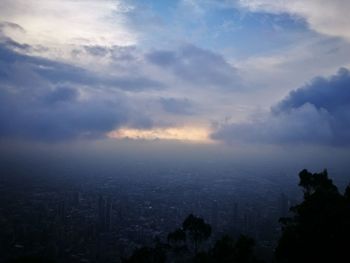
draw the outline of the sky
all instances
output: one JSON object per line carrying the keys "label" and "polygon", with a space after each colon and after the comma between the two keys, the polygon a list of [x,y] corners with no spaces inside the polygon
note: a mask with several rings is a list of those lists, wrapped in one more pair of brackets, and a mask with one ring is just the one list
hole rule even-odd
{"label": "sky", "polygon": [[347,13],[350,8],[350,2],[346,0],[164,0],[1,0],[0,5],[0,140],[3,145],[10,143],[55,145],[81,142],[110,141],[149,142],[172,141],[188,144],[222,145],[236,149],[270,147],[282,147],[287,151],[291,147],[324,147],[347,154],[350,144],[350,17]]}

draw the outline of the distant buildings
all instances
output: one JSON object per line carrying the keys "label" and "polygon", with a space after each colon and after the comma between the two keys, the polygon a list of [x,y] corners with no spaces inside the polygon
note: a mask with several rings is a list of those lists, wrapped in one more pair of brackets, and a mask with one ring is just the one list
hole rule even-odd
{"label": "distant buildings", "polygon": [[98,200],[98,216],[97,220],[98,230],[101,232],[106,232],[110,231],[111,221],[112,200],[110,196],[106,197],[108,198],[104,198],[100,193]]}

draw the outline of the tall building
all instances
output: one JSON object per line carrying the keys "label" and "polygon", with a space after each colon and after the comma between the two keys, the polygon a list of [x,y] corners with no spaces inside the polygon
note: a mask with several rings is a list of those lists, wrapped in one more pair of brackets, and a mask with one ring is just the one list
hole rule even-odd
{"label": "tall building", "polygon": [[74,191],[71,195],[71,202],[74,207],[78,208],[80,203],[80,192],[78,191]]}
{"label": "tall building", "polygon": [[112,201],[111,197],[109,197],[105,200],[102,195],[99,195],[98,204],[98,221],[97,219],[98,226],[98,230],[101,232],[105,232],[110,230],[111,220],[111,215]]}
{"label": "tall building", "polygon": [[234,201],[232,215],[232,221],[234,222],[232,222],[235,229],[239,228],[238,227],[238,204],[235,202]]}
{"label": "tall building", "polygon": [[211,207],[211,224],[215,231],[216,229],[217,231],[219,216],[218,202],[215,200],[214,200]]}
{"label": "tall building", "polygon": [[105,230],[108,231],[110,230],[111,219],[111,215],[112,201],[110,195],[107,199],[105,210]]}
{"label": "tall building", "polygon": [[97,219],[98,229],[99,231],[103,232],[105,228],[105,220],[106,222],[105,215],[105,201],[102,195],[99,195],[98,204],[98,221]]}
{"label": "tall building", "polygon": [[65,200],[63,199],[59,202],[58,209],[58,218],[60,222],[60,223],[64,224],[65,223],[66,213]]}

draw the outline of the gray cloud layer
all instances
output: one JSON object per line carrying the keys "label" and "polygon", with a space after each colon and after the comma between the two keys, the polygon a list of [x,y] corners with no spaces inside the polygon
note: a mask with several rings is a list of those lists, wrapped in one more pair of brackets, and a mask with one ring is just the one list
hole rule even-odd
{"label": "gray cloud layer", "polygon": [[[180,85],[191,94],[201,93],[207,89],[220,89],[233,90],[238,88],[238,76],[235,68],[226,62],[224,58],[217,54],[191,45],[187,45],[171,51],[155,50],[145,55],[139,52],[133,47],[123,47],[83,46],[74,50],[76,56],[90,56],[109,61],[105,71],[101,70],[92,71],[76,65],[55,61],[51,59],[28,55],[33,49],[31,45],[21,44],[1,34],[0,45],[0,98],[1,108],[0,123],[0,137],[20,137],[38,140],[63,140],[82,137],[98,137],[122,126],[127,126],[142,129],[149,129],[157,123],[164,123],[162,112],[152,112],[152,108],[157,109],[156,105],[148,108],[149,103],[160,104],[163,113],[175,116],[191,116],[197,114],[193,103],[188,98],[175,96],[171,93],[163,92],[161,98],[155,101],[153,96],[154,92],[159,90],[166,91],[165,87],[170,88]],[[148,68],[153,68],[151,75]],[[151,112],[153,120],[148,116]],[[166,76],[160,74],[165,71]]]}
{"label": "gray cloud layer", "polygon": [[159,50],[151,52],[145,58],[150,62],[164,69],[172,72],[176,77],[199,87],[200,88],[207,87],[222,88],[234,90],[241,88],[241,84],[239,82],[239,78],[236,69],[232,66],[221,56],[208,50],[205,50],[192,45],[185,45],[175,51],[165,50]]}
{"label": "gray cloud layer", "polygon": [[272,13],[288,13],[303,17],[308,23],[311,28],[318,32],[329,35],[343,37],[349,40],[350,38],[350,31],[347,29],[350,22],[350,18],[347,13],[347,11],[350,7],[350,2],[346,0],[334,0],[330,1],[326,0],[310,0],[306,1],[300,0],[282,0],[278,1],[270,0],[239,0],[238,3],[242,6],[246,7],[253,11],[262,11]]}
{"label": "gray cloud layer", "polygon": [[128,89],[135,89],[139,86],[143,88],[147,87],[147,81],[138,78],[130,79],[105,79],[93,73],[78,67],[46,59],[25,55],[12,50],[13,45],[6,42],[0,45],[0,137],[18,137],[38,140],[55,141],[84,137],[94,138],[103,136],[108,132],[123,125],[128,125],[136,127],[148,127],[152,126],[152,121],[143,114],[135,111],[131,106],[131,102],[119,90],[109,91],[108,96],[94,87],[101,85],[112,86],[119,85]]}
{"label": "gray cloud layer", "polygon": [[214,139],[233,142],[242,140],[252,142],[283,143],[296,143],[315,144],[338,145],[350,145],[350,71],[342,67],[337,74],[329,78],[318,77],[303,87],[291,92],[287,97],[275,106],[267,116],[249,122],[223,125],[212,136]]}
{"label": "gray cloud layer", "polygon": [[191,102],[187,99],[167,98],[161,98],[160,101],[161,104],[164,111],[165,111],[172,114],[185,115],[189,115],[193,114],[193,106]]}

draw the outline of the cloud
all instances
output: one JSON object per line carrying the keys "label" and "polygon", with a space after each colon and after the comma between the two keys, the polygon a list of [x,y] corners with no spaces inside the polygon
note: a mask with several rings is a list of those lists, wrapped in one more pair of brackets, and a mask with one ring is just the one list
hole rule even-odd
{"label": "cloud", "polygon": [[345,68],[340,68],[337,74],[328,79],[327,78],[319,77],[315,78],[311,83],[305,85],[304,87],[290,92],[290,94],[275,107],[274,106],[273,111],[277,113],[282,112],[286,112],[292,109],[301,107],[305,104],[309,103],[313,105],[316,109],[324,109],[333,114],[346,107],[350,106],[350,75],[349,70]]}
{"label": "cloud", "polygon": [[293,143],[312,144],[333,145],[337,146],[350,145],[350,73],[348,69],[341,68],[336,75],[329,78],[319,77],[316,78],[301,88],[291,92],[287,97],[274,106],[268,114],[244,123],[226,124],[222,125],[217,131],[212,134],[212,139],[221,140],[233,143],[239,141],[274,143]]}
{"label": "cloud", "polygon": [[226,124],[220,127],[217,131],[212,134],[212,139],[223,141],[230,143],[244,142],[276,144],[297,143],[319,143],[326,144],[330,143],[331,135],[329,124],[330,115],[324,111],[317,111],[314,106],[307,104],[297,109],[294,109],[288,113],[282,113],[277,116],[268,114],[259,118],[259,119],[248,122],[232,124]]}
{"label": "cloud", "polygon": [[314,38],[304,40],[287,49],[277,50],[274,53],[262,56],[252,57],[247,60],[237,62],[237,66],[243,79],[249,82],[249,86],[263,87],[264,103],[268,106],[273,104],[291,90],[301,86],[312,78],[318,75],[328,75],[332,74],[341,67],[349,67],[350,45],[343,39],[326,38],[318,36]]}
{"label": "cloud", "polygon": [[158,50],[151,52],[146,55],[146,59],[151,63],[165,70],[172,72],[178,79],[198,86],[198,88],[207,87],[222,88],[230,90],[240,89],[239,77],[236,69],[226,61],[223,57],[216,53],[191,45],[185,45],[176,50]]}
{"label": "cloud", "polygon": [[[0,43],[0,138],[20,138],[49,141],[59,141],[80,138],[92,138],[103,137],[109,132],[124,126],[150,128],[153,124],[152,120],[146,115],[134,108],[131,98],[126,96],[117,89],[111,89],[111,86],[118,85],[128,89],[135,89],[140,85],[143,89],[143,84],[147,87],[147,78],[144,83],[142,78],[138,77],[122,79],[113,77],[109,78],[103,78],[96,73],[87,71],[75,66],[42,58],[21,54],[11,49],[12,45]],[[110,85],[110,88],[100,89],[98,85]]]}
{"label": "cloud", "polygon": [[131,62],[137,59],[134,53],[136,53],[136,47],[134,46],[121,46],[115,45],[111,46],[95,45],[85,45],[81,47],[83,48],[77,49],[77,48],[72,51],[72,52],[74,56],[81,55],[80,59],[83,56],[91,55],[95,58],[93,59],[104,57],[110,58],[113,61]]}
{"label": "cloud", "polygon": [[[29,43],[31,45],[39,44],[51,47],[56,47],[57,45],[86,44],[126,45],[135,44],[137,41],[137,36],[135,32],[131,32],[125,23],[125,17],[132,8],[132,6],[123,1],[115,0],[52,0],[48,1],[26,0],[2,0],[0,3],[0,17],[9,23],[21,25],[27,33],[26,35],[21,35],[20,38],[15,38],[16,41]],[[9,31],[10,37],[14,38],[14,33]]]}
{"label": "cloud", "polygon": [[0,22],[0,30],[4,30],[9,29],[17,30],[23,33],[25,32],[24,28],[22,27],[18,24],[10,22],[5,21],[1,21],[3,22]]}
{"label": "cloud", "polygon": [[160,102],[162,106],[163,110],[169,113],[179,115],[189,115],[193,114],[193,108],[192,110],[193,105],[192,104],[188,99],[166,98],[160,98]]}
{"label": "cloud", "polygon": [[[192,46],[184,46],[169,51],[177,56],[174,61],[175,65],[164,66],[158,55],[164,52],[155,50],[150,53],[144,53],[135,47],[106,46],[94,45],[77,47],[76,54],[77,58],[84,55],[94,57],[96,63],[95,67],[83,67],[70,63],[32,55],[26,50],[20,50],[7,42],[1,42],[0,47],[0,84],[2,88],[2,98],[8,102],[3,104],[3,109],[24,108],[12,116],[17,120],[12,122],[3,115],[4,124],[2,128],[2,137],[16,136],[35,139],[62,140],[83,137],[95,137],[102,136],[111,130],[116,130],[123,126],[136,129],[148,129],[158,126],[168,126],[185,125],[189,123],[204,123],[205,111],[215,114],[211,107],[215,98],[216,88],[223,89],[235,88],[237,81],[237,75],[234,68],[225,61],[220,55]],[[87,125],[79,128],[79,122],[68,119],[81,114],[81,119],[88,118],[84,112],[94,108],[103,115],[104,123],[96,123],[96,129]],[[184,98],[183,92],[201,102],[194,111],[192,100]],[[33,118],[38,115],[39,120],[31,122],[30,128],[25,129],[24,120]],[[108,63],[100,63],[99,59],[109,58]],[[57,122],[53,123],[49,116],[57,117]],[[70,129],[64,125],[77,125]],[[37,128],[45,125],[49,126],[44,129]],[[212,95],[208,98],[207,91]],[[63,117],[66,110],[67,118]],[[14,123],[10,127],[7,123]],[[188,57],[189,63],[185,62]],[[208,88],[213,87],[210,92]]]}
{"label": "cloud", "polygon": [[127,108],[120,103],[106,100],[88,101],[61,101],[61,104],[53,106],[42,104],[39,98],[31,101],[26,101],[23,97],[19,98],[7,93],[1,92],[0,98],[2,102],[0,120],[1,118],[0,135],[2,137],[31,139],[45,141],[59,141],[80,138],[92,138],[103,137],[106,133],[127,123]]}
{"label": "cloud", "polygon": [[304,18],[312,29],[320,33],[331,36],[342,37],[350,40],[350,33],[349,29],[350,19],[347,12],[350,8],[350,2],[345,0],[335,0],[331,1],[325,0],[310,0],[306,1],[302,0],[282,0],[278,1],[272,0],[239,0],[240,5],[247,8],[252,11],[260,11],[274,13],[287,13]]}
{"label": "cloud", "polygon": [[[4,65],[3,70],[3,77],[2,82],[8,78],[18,78],[10,71],[15,67],[24,67],[33,74],[52,83],[66,83],[66,82],[84,85],[106,86],[123,90],[132,91],[136,92],[147,89],[160,89],[165,87],[161,83],[141,75],[125,74],[112,74],[109,72],[104,72],[100,73],[92,72],[83,68],[65,63],[54,61],[49,59],[21,54],[12,50],[13,46],[21,45],[11,39],[11,43],[7,42],[0,44],[0,56],[3,62],[8,63],[8,65]],[[20,64],[16,63],[18,60]]]}
{"label": "cloud", "polygon": [[27,44],[21,44],[15,41],[6,35],[6,31],[9,30],[18,31],[22,33],[25,33],[25,30],[19,25],[18,24],[5,21],[0,22],[0,42],[11,48],[24,51],[29,51],[31,48],[31,46]]}
{"label": "cloud", "polygon": [[46,99],[45,99],[48,104],[53,104],[61,102],[69,101],[73,101],[78,99],[79,94],[78,94],[77,90],[70,87],[57,87],[57,88],[48,94],[47,93]]}

